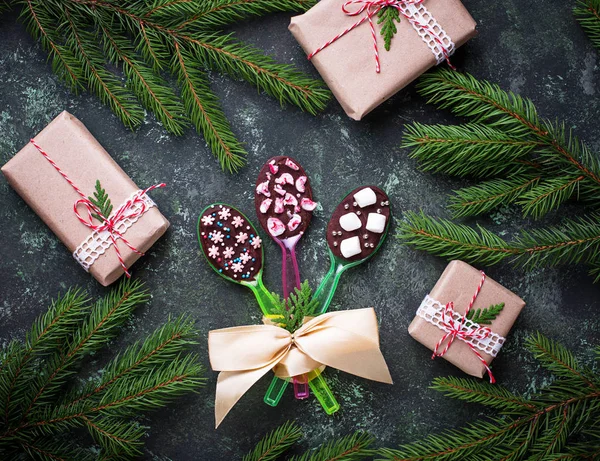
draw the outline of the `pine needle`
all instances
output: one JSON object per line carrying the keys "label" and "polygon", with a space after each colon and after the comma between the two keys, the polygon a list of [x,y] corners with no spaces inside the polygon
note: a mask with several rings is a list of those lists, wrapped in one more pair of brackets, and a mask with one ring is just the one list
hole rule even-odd
{"label": "pine needle", "polygon": [[[499,410],[503,416],[492,420],[480,419],[467,426],[457,430],[449,430],[397,448],[380,450],[378,460],[397,461],[452,461],[467,460],[472,461],[507,460],[539,460],[596,459],[600,431],[595,427],[600,417],[600,378],[597,373],[582,370],[571,353],[562,346],[537,333],[527,340],[528,348],[532,350],[539,361],[556,375],[556,380],[541,389],[539,393],[528,399],[516,395],[501,387],[472,379],[452,378],[439,378],[434,381],[433,388],[460,400],[482,404]],[[591,443],[580,439],[584,436],[591,437]]]}
{"label": "pine needle", "polygon": [[[212,70],[245,80],[283,104],[292,104],[312,114],[322,111],[331,95],[322,82],[312,79],[292,66],[278,63],[259,50],[235,40],[232,34],[222,31],[223,27],[238,21],[275,12],[303,12],[315,4],[313,0],[163,0],[149,2],[96,0],[22,0],[21,19],[33,37],[39,40],[49,55],[53,70],[74,92],[86,88],[109,106],[125,125],[133,129],[140,126],[144,118],[144,109],[152,112],[170,134],[182,135],[190,124],[201,134],[224,170],[235,172],[245,164],[246,151],[233,132],[216,96],[208,83],[205,72]],[[179,92],[173,90],[171,81],[164,75],[168,69],[179,85]]]}
{"label": "pine needle", "polygon": [[374,438],[367,433],[361,432],[356,433],[325,443],[316,449],[307,452],[300,456],[293,456],[290,461],[358,461],[374,455],[375,451],[367,449],[374,442]]}
{"label": "pine needle", "polygon": [[579,0],[573,11],[575,16],[585,31],[596,48],[600,48],[600,0]]}
{"label": "pine needle", "polygon": [[243,461],[275,461],[302,437],[302,432],[294,422],[287,422],[264,437],[251,452],[244,456]]}
{"label": "pine needle", "polygon": [[540,119],[533,103],[528,99],[501,89],[498,85],[447,69],[440,69],[423,76],[418,84],[419,90],[431,102],[469,119],[469,123],[456,126],[411,124],[407,127],[402,146],[412,149],[410,155],[418,160],[422,170],[480,179],[478,183],[456,190],[449,200],[449,208],[455,218],[486,214],[498,208],[513,205],[522,207],[523,215],[539,219],[549,213],[557,211],[569,200],[583,202],[593,211],[585,217],[564,220],[557,226],[523,230],[517,238],[509,242],[479,226],[475,227],[409,212],[398,236],[408,244],[436,255],[492,265],[508,258],[528,268],[563,264],[588,264],[596,282],[600,281],[600,217],[592,210],[599,207],[597,198],[600,191],[600,157],[574,135],[564,122],[551,122]]}
{"label": "pine needle", "polygon": [[[145,339],[133,344],[106,366],[100,379],[79,378],[79,365],[82,359],[99,350],[118,334],[135,309],[149,298],[141,283],[126,279],[102,299],[91,305],[86,295],[78,290],[71,290],[56,300],[45,314],[35,321],[23,344],[13,342],[3,351],[0,372],[0,455],[11,454],[12,458],[23,455],[38,459],[53,460],[130,459],[141,454],[146,429],[133,420],[146,410],[162,407],[181,394],[196,390],[203,382],[203,369],[195,355],[187,352],[189,345],[194,344],[196,335],[191,320],[182,317],[168,322]],[[73,432],[85,428],[100,448],[79,446]]]}

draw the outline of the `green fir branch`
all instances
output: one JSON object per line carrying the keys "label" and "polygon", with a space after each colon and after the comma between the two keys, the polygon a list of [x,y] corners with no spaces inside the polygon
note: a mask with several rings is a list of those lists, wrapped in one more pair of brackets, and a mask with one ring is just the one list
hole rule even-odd
{"label": "green fir branch", "polygon": [[403,243],[448,259],[458,259],[490,265],[509,259],[526,267],[553,266],[564,264],[575,264],[579,263],[594,264],[600,260],[600,217],[594,215],[587,217],[563,221],[560,226],[544,228],[521,232],[520,236],[509,243],[479,225],[475,228],[440,218],[429,217],[422,213],[406,212],[404,221],[400,225],[397,236]]}
{"label": "green fir branch", "polygon": [[503,387],[485,382],[480,382],[462,378],[452,377],[434,379],[431,388],[453,398],[492,407],[500,411],[504,414],[520,414],[529,413],[536,410],[538,406],[512,393]]}
{"label": "green fir branch", "polygon": [[600,261],[600,218],[593,210],[599,206],[597,198],[600,191],[600,157],[574,135],[564,122],[550,122],[539,119],[535,106],[530,100],[503,90],[497,85],[476,79],[470,75],[442,69],[422,76],[418,90],[432,102],[470,120],[468,124],[453,126],[412,124],[407,128],[402,146],[412,149],[411,156],[418,160],[422,169],[462,177],[481,178],[480,182],[455,191],[450,197],[448,206],[455,218],[480,215],[508,205],[521,205],[524,217],[531,216],[538,219],[560,208],[569,200],[585,203],[592,211],[586,216],[564,221],[558,226],[524,230],[512,242],[507,242],[479,226],[475,228],[451,221],[410,213],[401,228],[400,238],[414,247],[448,258],[458,258],[481,263],[494,264],[508,258],[528,268],[564,264],[589,264],[596,282],[600,277],[596,267]]}
{"label": "green fir branch", "polygon": [[[577,437],[593,433],[596,423],[600,417],[600,389],[580,379],[578,370],[570,365],[575,365],[573,355],[558,344],[538,334],[527,340],[527,347],[553,371],[558,371],[556,380],[531,398],[526,399],[515,395],[502,388],[471,379],[441,378],[434,381],[433,387],[447,395],[464,401],[478,403],[501,410],[502,417],[489,420],[478,420],[458,430],[449,430],[394,449],[387,448],[380,450],[378,460],[385,461],[453,461],[463,460],[482,461],[491,459],[504,461],[578,459],[594,459],[598,438],[591,443]],[[569,367],[564,368],[564,363],[568,363]]]}
{"label": "green fir branch", "polygon": [[[281,0],[277,1],[267,0],[208,0],[201,2],[196,2],[199,6],[199,10],[192,16],[183,23],[178,26],[179,30],[191,25],[197,26],[202,29],[208,29],[217,28],[256,16],[262,16],[266,14],[280,12],[300,12],[305,11],[314,6],[317,0]],[[148,15],[154,17],[158,14],[164,14],[165,10]]]}
{"label": "green fir branch", "polygon": [[419,93],[427,98],[428,102],[436,104],[441,108],[447,108],[457,115],[471,118],[474,123],[482,123],[491,128],[500,130],[515,139],[530,140],[532,132],[542,136],[548,135],[540,126],[540,121],[535,107],[531,101],[513,93],[502,90],[498,85],[479,80],[468,74],[464,74],[451,70],[442,68],[433,72],[425,74],[420,80],[418,84]]}
{"label": "green fir branch", "polygon": [[222,169],[231,172],[235,172],[244,165],[247,153],[232,131],[228,120],[223,112],[218,99],[210,89],[208,80],[204,73],[195,68],[191,57],[180,48],[179,44],[175,42],[175,53],[172,65],[173,72],[178,76],[178,80],[182,88],[182,96],[192,123],[198,132],[202,133],[211,150],[219,160]]}
{"label": "green fir branch", "polygon": [[436,125],[425,125],[415,122],[406,127],[402,142],[402,147],[413,149],[409,156],[418,160],[421,168],[425,171],[442,172],[446,174],[457,176],[487,177],[500,174],[515,174],[528,171],[533,167],[529,164],[518,160],[526,159],[529,153],[541,145],[537,140],[517,139],[505,133],[500,129],[490,127],[486,125],[472,123],[454,126]]}
{"label": "green fir branch", "polygon": [[190,46],[196,60],[205,67],[227,73],[233,77],[242,79],[247,81],[266,93],[279,100],[280,105],[293,104],[314,115],[325,108],[329,95],[324,86],[305,76],[292,66],[278,64],[272,59],[253,47],[245,45],[234,39],[232,35],[214,34],[202,34],[198,39],[183,34],[178,38]]}
{"label": "green fir branch", "polygon": [[454,191],[454,195],[450,196],[448,207],[452,212],[455,218],[485,214],[499,207],[508,205],[514,203],[526,194],[533,187],[539,182],[539,177],[516,176],[509,179],[492,179],[485,181],[473,186],[467,187]]}
{"label": "green fir branch", "polygon": [[397,236],[403,243],[439,256],[449,259],[458,259],[492,265],[512,256],[519,254],[521,250],[510,245],[498,236],[479,226],[475,229],[463,224],[457,224],[441,218],[432,218],[422,213],[406,212],[404,221],[400,224]]}
{"label": "green fir branch", "polygon": [[[314,0],[206,0],[161,0],[150,2],[116,2],[103,0],[22,0],[21,18],[34,38],[38,39],[51,58],[53,70],[75,91],[85,88],[95,94],[116,113],[127,127],[136,128],[142,123],[145,109],[152,112],[167,130],[180,136],[191,123],[204,138],[224,169],[233,172],[244,166],[246,151],[234,134],[217,98],[207,81],[206,72],[212,70],[245,80],[284,104],[293,104],[313,115],[324,108],[331,95],[322,82],[312,79],[292,66],[278,63],[259,50],[235,40],[231,34],[220,30],[223,26],[248,18],[280,11],[305,11],[315,4]],[[164,74],[164,70],[170,70],[180,89],[179,95]],[[115,65],[123,71],[115,71]]]}
{"label": "green fir branch", "polygon": [[523,211],[525,216],[530,215],[539,218],[553,210],[558,208],[561,204],[570,199],[573,195],[577,193],[579,184],[585,177],[581,175],[577,177],[566,176],[537,181],[536,184],[521,195],[517,203],[523,206]]}
{"label": "green fir branch", "polygon": [[308,451],[302,455],[292,457],[290,461],[358,461],[374,455],[375,451],[369,449],[370,445],[374,442],[374,438],[370,434],[363,432],[357,432],[326,443],[316,449]]}
{"label": "green fir branch", "polygon": [[466,317],[473,322],[482,325],[487,325],[491,324],[502,311],[505,305],[503,302],[498,304],[492,305],[487,308],[481,309],[473,309],[469,311]]}
{"label": "green fir branch", "polygon": [[[140,454],[146,429],[132,420],[142,412],[164,406],[178,396],[197,389],[204,382],[203,371],[196,355],[187,353],[189,346],[195,343],[195,332],[191,321],[183,317],[169,321],[145,339],[131,345],[104,368],[105,372],[98,380],[77,379],[81,359],[105,346],[131,317],[133,310],[148,299],[148,293],[139,282],[126,280],[102,299],[90,306],[86,296],[74,289],[56,300],[47,312],[36,321],[21,347],[13,342],[3,350],[0,374],[0,389],[6,414],[0,421],[0,457],[14,459],[22,454],[38,459],[130,459]],[[88,431],[101,450],[78,446],[73,432],[84,428]]]}
{"label": "green fir branch", "polygon": [[275,461],[302,437],[302,432],[294,422],[288,422],[266,435],[256,446],[251,452],[244,456],[243,461]]}
{"label": "green fir branch", "polygon": [[400,14],[398,8],[391,6],[385,6],[379,10],[377,24],[381,24],[380,34],[384,39],[384,45],[386,50],[389,51],[391,46],[391,42],[397,31],[396,23],[400,23]]}
{"label": "green fir branch", "polygon": [[600,0],[579,0],[576,5],[573,11],[575,16],[595,47],[600,49]]}
{"label": "green fir branch", "polygon": [[572,219],[563,220],[560,226],[552,226],[545,228],[522,231],[520,236],[515,240],[515,244],[519,249],[516,261],[528,267],[553,266],[564,264],[594,264],[600,261],[600,215],[594,214],[588,216]]}

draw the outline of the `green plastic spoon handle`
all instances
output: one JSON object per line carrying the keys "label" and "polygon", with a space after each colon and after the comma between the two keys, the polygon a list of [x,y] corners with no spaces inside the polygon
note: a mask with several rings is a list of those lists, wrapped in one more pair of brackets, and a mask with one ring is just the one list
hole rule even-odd
{"label": "green plastic spoon handle", "polygon": [[272,316],[275,310],[275,301],[272,294],[268,290],[264,285],[262,281],[262,277],[258,276],[255,284],[247,284],[254,294],[256,298],[260,308],[264,316]]}
{"label": "green plastic spoon handle", "polygon": [[330,251],[331,266],[328,272],[316,291],[314,297],[320,303],[316,315],[325,313],[327,311],[336,291],[342,273],[346,270],[347,266],[339,263]]}
{"label": "green plastic spoon handle", "polygon": [[274,376],[264,397],[264,402],[269,405],[274,407],[278,405],[288,385],[289,381],[286,379],[281,379],[275,376]]}
{"label": "green plastic spoon handle", "polygon": [[339,410],[340,406],[320,372],[319,370],[314,370],[308,374],[309,381],[309,385],[314,395],[315,395],[327,414],[331,415]]}

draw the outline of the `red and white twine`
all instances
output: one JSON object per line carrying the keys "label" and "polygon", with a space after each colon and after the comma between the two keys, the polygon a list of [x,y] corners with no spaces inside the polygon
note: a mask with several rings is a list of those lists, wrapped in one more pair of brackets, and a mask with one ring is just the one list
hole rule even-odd
{"label": "red and white twine", "polygon": [[[445,60],[452,69],[456,69],[450,62],[449,57],[450,53],[439,36],[439,34],[428,25],[420,22],[413,16],[405,12],[403,8],[409,5],[421,5],[425,0],[349,0],[341,6],[343,11],[347,16],[357,16],[366,13],[363,17],[327,42],[308,55],[309,61],[317,54],[368,20],[373,41],[374,52],[376,64],[376,72],[380,74],[380,59],[379,55],[376,30],[372,19],[383,7],[393,7],[397,9],[400,15],[410,22],[413,27],[424,31],[438,44]],[[361,6],[355,11],[348,9],[355,4]]]}
{"label": "red and white twine", "polygon": [[[86,196],[50,156],[38,145],[34,139],[29,140],[44,157],[56,170],[68,182],[81,198],[75,202],[73,206],[74,212],[79,221],[94,232],[99,233],[104,231],[108,232],[120,264],[124,271],[127,278],[131,276],[126,266],[120,250],[116,241],[121,240],[132,251],[142,256],[144,254],[136,249],[123,235],[117,228],[118,224],[126,220],[134,220],[138,218],[147,211],[147,205],[143,198],[147,193],[155,189],[165,187],[165,183],[156,184],[138,192],[124,203],[109,217],[104,216],[99,208],[90,201]],[[100,224],[94,224],[93,214],[97,215],[104,221]],[[80,205],[84,207],[87,212],[82,216],[77,209]]]}
{"label": "red and white twine", "polygon": [[[468,314],[472,308],[482,288],[486,278],[485,272],[481,271],[482,278],[464,314],[459,316],[459,320],[455,319],[453,314],[455,313],[453,302],[447,303],[442,311],[442,316],[440,324],[447,331],[438,342],[435,347],[431,358],[443,357],[449,349],[456,338],[466,343],[483,364],[490,378],[490,383],[495,383],[495,379],[487,363],[479,351],[467,340],[472,339],[477,339],[481,340],[489,337],[493,333],[490,328],[477,325],[477,328],[463,330]],[[445,348],[440,353],[439,350],[445,342]]]}

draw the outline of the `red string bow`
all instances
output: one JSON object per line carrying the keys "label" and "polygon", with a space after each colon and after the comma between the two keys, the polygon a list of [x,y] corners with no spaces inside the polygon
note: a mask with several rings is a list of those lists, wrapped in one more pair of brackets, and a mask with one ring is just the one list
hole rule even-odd
{"label": "red string bow", "polygon": [[[472,338],[477,339],[484,339],[492,335],[492,330],[487,327],[478,326],[478,328],[464,331],[463,328],[467,320],[467,316],[479,294],[485,281],[486,277],[485,273],[481,270],[482,278],[471,301],[466,310],[464,315],[460,315],[458,320],[455,320],[454,315],[455,311],[453,302],[447,303],[442,311],[442,317],[441,324],[447,331],[435,346],[432,358],[443,357],[449,349],[455,339],[461,340],[467,344],[483,364],[490,378],[490,383],[494,384],[496,381],[487,363],[475,346],[467,341]],[[446,344],[442,352],[438,352],[440,347],[446,342]]]}
{"label": "red string bow", "polygon": [[[112,216],[108,217],[104,216],[97,206],[95,206],[49,155],[38,145],[34,139],[29,140],[36,148],[57,171],[73,188],[81,198],[74,203],[74,211],[81,223],[96,232],[108,231],[120,264],[128,278],[131,276],[126,266],[116,241],[122,240],[128,248],[139,255],[143,255],[143,253],[136,249],[123,235],[117,228],[120,223],[126,220],[132,220],[137,218],[145,213],[147,209],[147,205],[143,198],[146,193],[157,188],[166,187],[165,183],[156,184],[138,192],[130,199],[122,205],[119,208]],[[78,205],[83,205],[87,213],[87,217],[82,216],[78,210]],[[102,224],[94,224],[93,213],[102,219]],[[137,204],[141,204],[140,210],[135,211],[132,207]]]}
{"label": "red string bow", "polygon": [[[376,66],[376,72],[380,74],[380,63],[377,39],[377,35],[372,18],[384,7],[393,7],[397,9],[400,15],[417,28],[426,31],[440,46],[446,61],[451,68],[456,69],[450,62],[448,51],[436,33],[426,24],[422,24],[412,16],[405,13],[402,7],[409,5],[421,5],[425,0],[349,0],[342,5],[342,11],[349,16],[358,16],[366,12],[364,16],[355,23],[308,55],[309,60],[321,51],[329,46],[345,35],[361,25],[366,21],[369,22],[373,43]],[[355,5],[359,5],[358,9],[354,10],[350,9]]]}
{"label": "red string bow", "polygon": [[[144,255],[128,241],[118,229],[118,225],[123,221],[136,219],[144,214],[147,210],[147,206],[143,196],[148,192],[157,188],[165,187],[166,183],[161,183],[149,187],[136,193],[132,198],[127,200],[116,212],[109,217],[105,217],[99,209],[85,197],[76,201],[74,205],[74,211],[80,222],[89,228],[98,233],[105,231],[109,232],[111,240],[113,244],[121,266],[128,278],[131,276],[126,266],[116,241],[121,240],[131,250],[140,255]],[[84,206],[87,213],[87,217],[81,215],[78,210],[79,205]],[[101,218],[103,224],[95,224],[93,214]],[[135,211],[134,205],[140,205],[139,209]]]}

